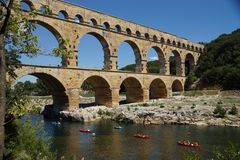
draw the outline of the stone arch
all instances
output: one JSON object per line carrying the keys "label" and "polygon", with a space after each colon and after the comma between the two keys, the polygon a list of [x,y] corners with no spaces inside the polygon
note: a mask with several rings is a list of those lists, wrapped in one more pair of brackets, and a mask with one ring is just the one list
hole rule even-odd
{"label": "stone arch", "polygon": [[[103,49],[104,55],[104,66],[103,66],[104,68],[108,66],[109,63],[110,65],[110,53],[109,44],[107,40],[104,38],[106,37],[104,37],[98,33],[94,32],[88,32],[86,33],[79,38],[81,39],[85,35],[89,34],[87,35],[91,35],[97,39],[101,44]],[[80,41],[79,45],[81,43]]]}
{"label": "stone arch", "polygon": [[[66,46],[65,47],[63,43],[63,39],[64,39],[62,34],[54,27],[53,26],[53,25],[43,21],[34,19],[29,21],[32,22],[42,26],[52,33],[58,42],[59,44],[59,48],[65,48]],[[66,66],[67,64],[67,59],[62,57],[62,66]]]}
{"label": "stone arch", "polygon": [[127,27],[126,32],[127,35],[131,35],[132,33],[131,29],[129,27],[128,29]]}
{"label": "stone arch", "polygon": [[[62,19],[67,20],[69,19],[69,16],[67,12],[63,10],[60,10],[58,13],[58,17]],[[63,17],[61,17],[62,14]]]}
{"label": "stone arch", "polygon": [[195,47],[195,51],[198,51],[198,47]]}
{"label": "stone arch", "polygon": [[192,69],[193,71],[195,63],[194,56],[190,53],[188,53],[185,58],[185,75],[187,76],[191,71]]}
{"label": "stone arch", "polygon": [[165,43],[165,40],[162,36],[160,40],[162,42],[160,43]]}
{"label": "stone arch", "polygon": [[158,39],[156,35],[153,36],[153,41],[156,42],[158,41]]}
{"label": "stone arch", "polygon": [[69,98],[67,94],[66,93],[66,88],[63,82],[61,82],[61,80],[57,78],[57,76],[50,75],[49,73],[40,72],[36,72],[31,70],[27,70],[23,72],[18,72],[21,74],[15,73],[17,74],[17,78],[14,80],[16,81],[22,77],[24,76],[31,75],[36,77],[43,81],[43,82],[46,86],[47,87],[50,94],[52,95],[53,99],[53,104],[49,107],[53,107],[53,111],[59,111],[68,109],[69,105]]}
{"label": "stone arch", "polygon": [[187,44],[187,48],[189,51],[190,47],[190,46],[191,45]]}
{"label": "stone arch", "polygon": [[[34,4],[29,0],[21,0],[20,2],[20,6],[21,4],[25,4],[29,7],[30,11],[31,11],[35,9]],[[23,9],[22,7],[21,9]]]}
{"label": "stone arch", "polygon": [[77,14],[74,18],[74,22],[81,23],[85,22],[84,21],[83,17],[79,14]]}
{"label": "stone arch", "polygon": [[126,103],[143,102],[143,91],[142,87],[143,88],[141,83],[137,78],[133,77],[128,77],[124,79],[120,84],[119,88],[121,88],[121,86],[124,86],[126,93]]}
{"label": "stone arch", "polygon": [[139,47],[138,46],[136,43],[130,40],[126,40],[122,41],[119,45],[119,46],[124,42],[125,42],[130,45],[134,53],[135,57],[135,66],[136,64],[135,68],[135,72],[141,72],[142,68],[141,62],[142,58]]}
{"label": "stone arch", "polygon": [[158,56],[159,68],[159,72],[161,75],[165,75],[166,73],[165,62],[166,64],[166,58],[165,58],[163,50],[159,47],[157,46],[152,46],[149,50],[152,48],[154,49]]}
{"label": "stone arch", "polygon": [[89,23],[91,26],[95,26],[95,28],[98,24],[96,20],[97,19],[91,18]]}
{"label": "stone arch", "polygon": [[95,92],[95,105],[102,105],[109,106],[109,108],[112,104],[112,99],[111,86],[108,80],[104,77],[96,75],[92,75],[94,76],[87,77],[84,81],[83,80],[81,85],[86,81],[90,82],[91,83],[93,87],[93,91]]}
{"label": "stone arch", "polygon": [[149,89],[149,99],[167,98],[165,97],[167,97],[167,89],[165,84],[160,78],[156,78],[158,79],[154,79],[150,84]]}
{"label": "stone arch", "polygon": [[149,34],[147,33],[146,32],[144,36],[146,40],[149,40],[150,38]]}
{"label": "stone arch", "polygon": [[186,46],[184,42],[182,45],[183,48],[186,48]]}
{"label": "stone arch", "polygon": [[170,39],[167,39],[167,44],[171,44],[171,43]]}
{"label": "stone arch", "polygon": [[170,55],[169,60],[170,70],[170,74],[172,75],[181,76],[182,72],[181,63],[181,58],[180,53],[176,50],[174,50],[170,53],[174,55]]}
{"label": "stone arch", "polygon": [[136,31],[136,36],[140,38],[141,36],[141,35],[140,31]]}
{"label": "stone arch", "polygon": [[174,40],[172,43],[173,46],[176,46],[176,42]]}
{"label": "stone arch", "polygon": [[180,47],[181,47],[181,42],[177,42],[177,46]]}
{"label": "stone arch", "polygon": [[110,24],[108,22],[104,22],[103,24],[103,28],[107,30],[110,30]]}
{"label": "stone arch", "polygon": [[181,93],[180,94],[184,91],[183,86],[183,85],[180,80],[177,79],[173,81],[172,86],[171,86],[173,94],[175,92]]}
{"label": "stone arch", "polygon": [[116,33],[117,32],[121,32],[122,30],[120,25],[116,25],[115,28]]}

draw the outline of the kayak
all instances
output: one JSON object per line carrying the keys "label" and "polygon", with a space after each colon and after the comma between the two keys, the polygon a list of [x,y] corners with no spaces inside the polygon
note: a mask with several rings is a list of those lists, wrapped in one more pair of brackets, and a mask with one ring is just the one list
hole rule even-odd
{"label": "kayak", "polygon": [[201,148],[200,147],[200,145],[199,144],[195,144],[191,143],[190,144],[186,144],[180,141],[178,141],[177,144],[185,147],[191,147],[197,149]]}
{"label": "kayak", "polygon": [[133,137],[145,139],[149,139],[151,137],[148,135],[138,134],[134,134]]}
{"label": "kayak", "polygon": [[86,129],[80,129],[80,132],[87,133],[92,133],[92,130]]}

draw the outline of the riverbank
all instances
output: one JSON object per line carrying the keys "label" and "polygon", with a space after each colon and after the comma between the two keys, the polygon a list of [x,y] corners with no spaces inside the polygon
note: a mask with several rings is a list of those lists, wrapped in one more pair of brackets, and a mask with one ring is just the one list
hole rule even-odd
{"label": "riverbank", "polygon": [[[227,126],[240,127],[240,117],[239,113],[235,115],[230,114],[232,107],[236,107],[237,110],[240,110],[240,99],[238,95],[229,96],[229,95],[206,95],[197,97],[193,96],[177,96],[167,99],[162,99],[154,100],[144,103],[129,104],[123,105],[117,108],[108,108],[104,106],[99,106],[84,108],[77,109],[72,111],[64,111],[60,112],[60,117],[65,120],[75,121],[90,122],[95,121],[101,119],[111,119],[118,122],[133,123],[143,123],[143,121],[147,121],[156,124],[182,124],[186,125],[211,126]],[[226,112],[223,118],[220,118],[218,114],[214,114],[214,111],[218,105],[219,106],[225,110]]]}
{"label": "riverbank", "polygon": [[[117,108],[108,108],[104,106],[96,106],[76,109],[71,111],[64,111],[60,112],[60,118],[64,120],[73,121],[87,122],[91,122],[96,121],[102,119],[111,119],[118,122],[131,123],[143,123],[143,121],[150,122],[157,124],[182,124],[187,125],[210,126],[225,126],[240,127],[240,96],[239,91],[229,92],[224,92],[212,91],[204,92],[186,92],[184,96],[176,96],[166,99],[151,100],[147,102],[143,103],[137,103],[121,105]],[[52,103],[51,98],[47,97],[36,97],[31,99],[31,105],[37,104],[39,106],[44,106]],[[217,115],[219,114],[214,114],[214,110],[218,107],[221,107],[226,113],[222,116]],[[90,102],[95,99],[91,97],[80,97],[83,102]],[[231,111],[234,106],[238,112],[237,114],[233,115]]]}

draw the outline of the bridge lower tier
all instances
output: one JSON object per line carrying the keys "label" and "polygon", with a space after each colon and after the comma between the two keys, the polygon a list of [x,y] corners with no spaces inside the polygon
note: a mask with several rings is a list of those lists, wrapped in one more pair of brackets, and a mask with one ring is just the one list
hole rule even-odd
{"label": "bridge lower tier", "polygon": [[119,107],[119,97],[120,89],[126,93],[126,103],[141,102],[147,101],[150,99],[154,99],[171,97],[173,92],[184,92],[184,85],[186,77],[170,76],[162,76],[158,74],[133,73],[131,72],[109,71],[88,69],[68,68],[56,67],[42,66],[22,65],[22,67],[16,70],[17,79],[10,79],[8,76],[8,81],[13,84],[17,80],[22,77],[27,75],[31,75],[35,76],[43,81],[46,85],[50,93],[53,97],[53,105],[56,109],[61,110],[69,110],[79,108],[79,104],[81,103],[81,99],[80,94],[83,83],[87,81],[91,83],[93,87],[92,89],[95,93],[95,105],[104,105],[110,107]]}

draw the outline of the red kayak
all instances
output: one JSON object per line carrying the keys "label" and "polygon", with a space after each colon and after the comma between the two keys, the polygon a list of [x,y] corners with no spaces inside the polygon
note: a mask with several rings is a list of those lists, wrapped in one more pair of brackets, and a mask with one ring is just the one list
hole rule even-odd
{"label": "red kayak", "polygon": [[148,135],[138,134],[134,134],[133,137],[145,139],[149,139],[151,137]]}
{"label": "red kayak", "polygon": [[195,148],[196,149],[200,149],[200,145],[199,144],[195,144],[191,143],[190,144],[186,144],[186,141],[185,143],[181,141],[178,141],[177,144],[182,146]]}
{"label": "red kayak", "polygon": [[86,129],[80,129],[80,132],[87,133],[92,133],[92,130]]}

